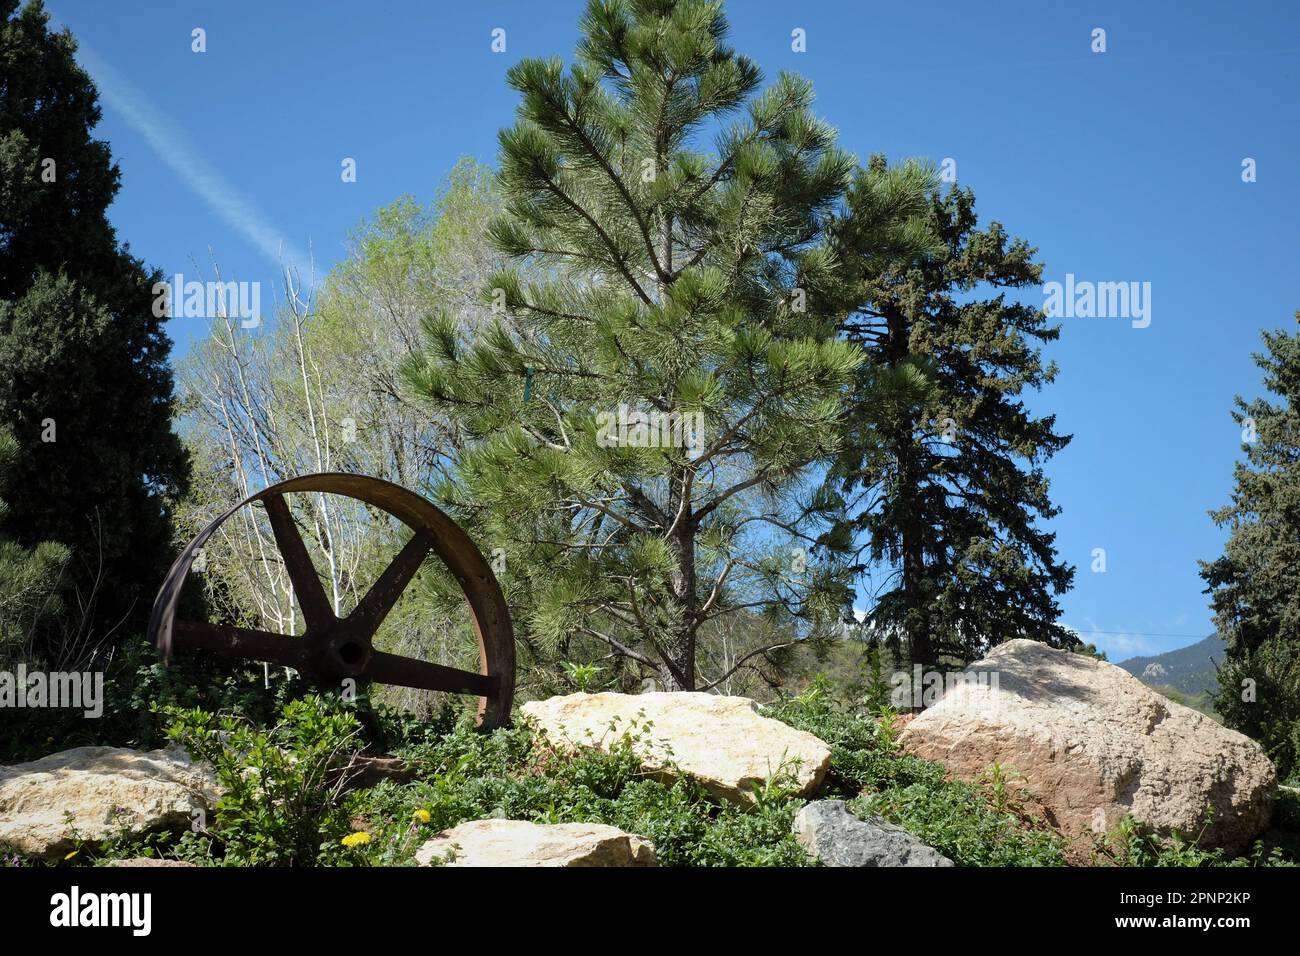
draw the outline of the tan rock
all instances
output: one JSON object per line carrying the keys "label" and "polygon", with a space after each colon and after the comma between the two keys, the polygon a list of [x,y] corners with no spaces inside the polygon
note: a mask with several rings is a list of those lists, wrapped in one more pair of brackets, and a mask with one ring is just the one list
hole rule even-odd
{"label": "tan rock", "polygon": [[[1276,787],[1275,769],[1256,742],[1191,709],[1166,699],[1115,665],[1022,639],[999,645],[971,669],[997,678],[951,687],[936,705],[921,713],[899,736],[904,751],[941,763],[955,775],[971,781],[999,762],[1021,776],[1012,780],[1026,799],[1026,807],[1074,838],[1076,850],[1130,815],[1164,832],[1174,829],[1207,845],[1241,850],[1269,824]],[[1213,807],[1213,820],[1207,828],[1204,823],[1206,807]]]}
{"label": "tan rock", "polygon": [[607,751],[627,738],[647,771],[667,779],[683,773],[697,780],[717,798],[739,803],[753,802],[753,790],[768,780],[783,777],[793,792],[805,796],[818,788],[830,764],[830,748],[816,736],[760,715],[754,702],[746,698],[682,692],[659,692],[636,695],[579,693],[525,704],[521,709],[557,747],[567,750],[590,746]]}
{"label": "tan rock", "polygon": [[441,833],[424,844],[416,853],[416,861],[425,867],[435,862],[450,866],[469,867],[519,866],[524,867],[644,867],[657,865],[653,846],[649,841],[611,826],[585,823],[543,824],[511,820],[487,819],[468,822]]}
{"label": "tan rock", "polygon": [[73,850],[77,839],[92,842],[123,834],[136,835],[161,829],[189,827],[193,811],[210,809],[217,796],[217,781],[207,768],[193,763],[181,747],[146,752],[113,747],[81,747],[57,753],[28,763],[0,767],[0,843],[30,855],[55,860]]}

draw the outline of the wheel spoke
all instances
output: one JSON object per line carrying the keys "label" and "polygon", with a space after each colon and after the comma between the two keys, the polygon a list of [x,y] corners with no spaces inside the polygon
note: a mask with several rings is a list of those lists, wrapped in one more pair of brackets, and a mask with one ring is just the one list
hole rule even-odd
{"label": "wheel spoke", "polygon": [[365,677],[381,683],[422,689],[474,695],[484,697],[495,694],[498,683],[497,678],[461,670],[407,657],[375,651],[366,669]]}
{"label": "wheel spoke", "polygon": [[424,534],[417,532],[388,566],[347,618],[348,624],[355,624],[361,633],[370,636],[374,634],[427,556],[432,544]]}
{"label": "wheel spoke", "polygon": [[283,495],[270,495],[262,499],[269,518],[278,548],[283,558],[296,597],[308,627],[321,626],[334,619],[334,613],[321,585],[320,579]]}
{"label": "wheel spoke", "polygon": [[290,667],[301,671],[305,669],[310,648],[307,642],[301,638],[234,626],[179,620],[173,623],[173,646],[184,649],[197,648]]}

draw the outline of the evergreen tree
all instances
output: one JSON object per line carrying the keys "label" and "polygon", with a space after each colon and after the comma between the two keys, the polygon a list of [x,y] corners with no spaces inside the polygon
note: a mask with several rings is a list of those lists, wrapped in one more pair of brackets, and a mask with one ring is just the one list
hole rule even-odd
{"label": "evergreen tree", "polygon": [[[501,178],[509,208],[492,232],[501,249],[521,263],[546,270],[547,281],[524,282],[511,270],[494,277],[486,297],[510,315],[465,342],[448,315],[427,324],[427,354],[408,368],[409,381],[460,424],[468,444],[455,486],[440,490],[498,559],[524,647],[546,660],[615,657],[629,678],[649,677],[672,689],[703,689],[719,683],[746,660],[715,673],[696,674],[700,629],[726,615],[757,608],[816,637],[821,611],[841,607],[845,595],[831,568],[804,557],[794,501],[813,464],[835,452],[841,393],[860,359],[858,349],[838,339],[835,319],[813,308],[836,278],[824,231],[855,165],[835,144],[834,131],[811,114],[812,88],[789,74],[761,93],[758,67],[725,45],[727,26],[720,4],[691,0],[595,0],[586,7],[576,61],[566,73],[559,59],[521,61],[507,76],[522,98],[517,123],[501,133]],[[785,641],[747,650],[745,660],[779,651]],[[719,129],[712,151],[703,138]]]}
{"label": "evergreen tree", "polygon": [[1220,670],[1215,708],[1228,725],[1260,740],[1284,779],[1292,773],[1300,756],[1300,335],[1277,331],[1262,333],[1266,351],[1254,357],[1264,374],[1264,386],[1281,401],[1236,398],[1232,417],[1241,428],[1246,461],[1235,464],[1232,502],[1210,514],[1218,525],[1231,530],[1222,555],[1211,562],[1202,562],[1202,574],[1208,586],[1218,630],[1226,642],[1226,659]]}
{"label": "evergreen tree", "polygon": [[851,554],[853,568],[872,582],[877,602],[868,615],[866,627],[898,648],[904,640],[912,662],[971,661],[991,646],[1018,637],[1069,647],[1077,639],[1059,624],[1056,596],[1069,588],[1074,571],[1057,560],[1053,536],[1036,524],[1057,514],[1041,464],[1070,440],[1054,432],[1054,416],[1034,417],[1019,397],[1025,388],[1039,388],[1054,379],[1055,366],[1043,364],[1039,345],[1059,336],[1039,309],[1007,300],[1005,290],[1037,286],[1042,272],[1026,242],[1009,238],[998,222],[979,230],[971,190],[930,191],[923,207],[913,212],[927,228],[922,236],[914,218],[893,245],[862,241],[884,206],[898,203],[898,174],[875,156],[849,193],[849,212],[837,229],[837,247],[853,282],[844,334],[871,358],[859,368],[842,454],[829,474],[828,485],[843,496],[844,515],[825,540]]}
{"label": "evergreen tree", "polygon": [[0,494],[9,504],[2,530],[25,546],[51,540],[69,546],[74,629],[70,645],[44,647],[46,653],[82,655],[125,622],[146,616],[170,551],[169,502],[184,486],[187,464],[181,445],[171,430],[172,380],[167,363],[170,343],[154,310],[153,282],[160,280],[119,244],[105,214],[118,188],[119,176],[106,144],[90,136],[100,117],[94,84],[74,60],[75,42],[68,32],[52,33],[41,2],[33,0],[19,11],[17,0],[0,0],[0,273],[0,424],[11,430],[18,447]]}

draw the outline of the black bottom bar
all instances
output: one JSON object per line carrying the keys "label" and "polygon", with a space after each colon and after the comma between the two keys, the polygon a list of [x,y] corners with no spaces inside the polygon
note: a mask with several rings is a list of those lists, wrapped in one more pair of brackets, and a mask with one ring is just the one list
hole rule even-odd
{"label": "black bottom bar", "polygon": [[[1286,869],[858,870],[597,870],[331,869],[327,870],[58,868],[0,869],[0,921],[7,944],[34,935],[133,944],[145,920],[128,918],[143,913],[143,897],[111,899],[104,912],[125,914],[118,927],[54,927],[50,919],[68,921],[74,885],[80,909],[99,907],[98,894],[149,894],[147,938],[173,943],[231,940],[319,942],[335,947],[350,942],[373,943],[379,934],[408,930],[447,940],[446,932],[504,934],[542,943],[570,930],[591,941],[606,923],[613,939],[624,939],[634,923],[647,938],[672,939],[668,914],[685,908],[717,917],[716,932],[779,938],[783,930],[867,941],[879,930],[912,926],[938,939],[1075,940],[1100,936],[1181,940],[1193,935],[1230,942],[1260,930],[1277,939],[1292,926],[1300,874]],[[745,901],[762,905],[763,925],[743,925],[755,916]],[[365,901],[360,905],[328,906],[330,901]]]}

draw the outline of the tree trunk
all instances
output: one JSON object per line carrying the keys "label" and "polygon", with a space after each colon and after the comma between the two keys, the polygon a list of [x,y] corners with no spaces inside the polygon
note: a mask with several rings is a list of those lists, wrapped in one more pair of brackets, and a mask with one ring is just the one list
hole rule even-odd
{"label": "tree trunk", "polygon": [[[694,691],[695,687],[693,678],[687,681],[679,681],[672,671],[666,669],[664,676],[664,690],[669,692],[688,691]],[[676,658],[673,662],[672,666],[683,673],[687,673],[686,668],[689,668],[693,676],[694,656],[694,649],[690,647],[689,651]]]}
{"label": "tree trunk", "polygon": [[923,587],[924,569],[924,558],[921,546],[918,522],[909,519],[903,533],[903,573],[906,616],[905,629],[912,663],[928,667],[935,662],[931,639],[926,603],[928,599]]}
{"label": "tree trunk", "polygon": [[694,527],[685,519],[683,526],[673,537],[673,546],[677,553],[677,573],[673,575],[673,586],[682,618],[674,628],[668,645],[665,649],[669,656],[666,678],[667,689],[675,691],[693,691],[696,687],[696,639],[698,624],[698,598],[696,590]]}
{"label": "tree trunk", "polygon": [[671,575],[672,591],[680,616],[667,637],[663,651],[666,689],[673,691],[694,691],[696,684],[696,636],[698,627],[699,601],[696,588],[695,547],[696,526],[692,512],[693,501],[682,501],[687,492],[687,468],[683,466],[671,469],[669,477],[668,515],[681,515],[668,540],[675,557],[675,568]]}
{"label": "tree trunk", "polygon": [[[892,438],[895,448],[898,471],[898,501],[901,525],[899,530],[902,556],[902,583],[904,610],[903,625],[911,663],[927,667],[934,663],[926,609],[927,598],[923,585],[925,572],[922,530],[924,522],[921,512],[919,466],[914,436],[916,422],[910,412],[897,421]],[[887,316],[888,329],[887,360],[891,367],[899,367],[910,355],[910,324],[901,310],[891,310]]]}

